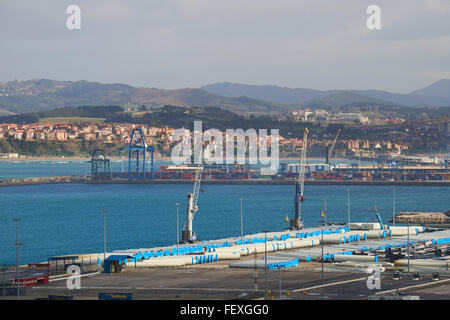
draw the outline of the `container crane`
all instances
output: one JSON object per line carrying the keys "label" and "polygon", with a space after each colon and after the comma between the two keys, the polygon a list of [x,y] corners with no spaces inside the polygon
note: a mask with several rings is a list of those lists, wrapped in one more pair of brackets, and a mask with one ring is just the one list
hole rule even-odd
{"label": "container crane", "polygon": [[306,161],[307,145],[308,129],[305,127],[302,145],[303,143],[299,168],[299,175],[298,179],[296,183],[295,198],[295,213],[294,218],[290,220],[290,228],[294,230],[302,229],[303,223],[301,217],[301,204],[305,199],[303,194],[304,192],[304,181]]}
{"label": "container crane", "polygon": [[326,164],[329,164],[329,160],[333,151],[341,129],[338,129],[335,137],[331,145],[326,147]]}
{"label": "container crane", "polygon": [[200,189],[200,185],[203,167],[199,165],[195,169],[195,179],[193,192],[187,194],[187,210],[186,221],[184,226],[184,230],[182,232],[182,241],[186,243],[187,242],[194,242],[198,239],[193,231],[192,225],[195,214],[198,210],[197,202]]}

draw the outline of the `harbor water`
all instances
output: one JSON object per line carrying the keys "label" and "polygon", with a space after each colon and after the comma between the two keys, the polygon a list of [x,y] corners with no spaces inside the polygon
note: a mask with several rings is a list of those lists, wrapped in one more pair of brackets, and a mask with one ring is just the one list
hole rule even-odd
{"label": "harbor water", "polygon": [[[104,211],[106,209],[107,251],[133,248],[162,246],[175,244],[177,236],[176,203],[180,203],[179,210],[179,229],[183,229],[186,212],[187,193],[192,191],[192,184],[132,184],[96,185],[75,183],[1,187],[0,192],[0,266],[16,264],[16,224],[13,219],[20,218],[19,225],[20,259],[21,264],[46,261],[48,257],[60,255],[103,252]],[[294,208],[294,186],[286,185],[202,185],[198,203],[199,209],[194,218],[194,230],[201,240],[217,239],[240,235],[240,203],[239,198],[243,198],[243,224],[244,234],[258,233],[262,230],[281,231],[289,225],[285,220],[286,216],[292,217]],[[350,213],[352,222],[375,222],[374,204],[385,223],[393,218],[393,186],[355,186],[307,185],[305,191],[305,200],[302,206],[302,213],[305,226],[313,227],[318,225],[326,199],[328,222],[348,222],[347,189],[350,194]],[[396,186],[395,191],[396,211],[447,211],[450,207],[450,186]]]}

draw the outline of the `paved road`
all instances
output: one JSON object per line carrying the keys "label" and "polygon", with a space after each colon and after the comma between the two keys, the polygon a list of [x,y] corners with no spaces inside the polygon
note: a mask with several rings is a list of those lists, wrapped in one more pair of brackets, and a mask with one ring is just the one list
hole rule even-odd
{"label": "paved road", "polygon": [[[97,299],[100,292],[132,292],[135,299],[254,299],[254,269],[234,269],[222,267],[207,267],[191,266],[180,268],[162,268],[136,271],[130,270],[115,274],[97,274],[80,278],[81,289],[68,290],[66,286],[66,279],[53,281],[48,285],[36,287],[27,290],[25,299],[43,298],[50,294],[59,295],[69,295],[77,299]],[[415,295],[419,295],[421,299],[450,299],[450,275],[441,276],[440,282],[432,281],[430,275],[423,275],[420,280],[412,280],[412,276],[403,274],[401,280],[393,280],[392,272],[388,271],[381,274],[380,289],[371,290],[367,286],[367,278],[371,275],[363,273],[331,272],[325,272],[325,286],[322,286],[322,276],[319,268],[310,266],[300,267],[282,271],[272,270],[267,271],[267,289],[272,292],[267,295],[276,299],[280,298],[280,282],[281,284],[281,298],[289,299],[365,299],[369,296],[389,290],[394,290],[390,295],[395,293],[395,289],[400,288],[400,292],[407,292]],[[258,289],[256,297],[264,297],[265,275],[264,270],[258,270]],[[402,289],[414,286],[433,283],[432,287],[427,286],[418,288]]]}

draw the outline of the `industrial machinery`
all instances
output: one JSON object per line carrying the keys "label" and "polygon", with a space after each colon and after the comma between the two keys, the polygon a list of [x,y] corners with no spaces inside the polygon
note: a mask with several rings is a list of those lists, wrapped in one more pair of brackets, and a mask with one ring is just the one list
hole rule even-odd
{"label": "industrial machinery", "polygon": [[148,174],[147,161],[150,154],[150,178],[153,179],[154,167],[154,147],[148,145],[147,141],[142,129],[133,129],[130,136],[130,140],[128,148],[124,148],[121,150],[128,150],[129,154],[128,167],[128,179],[146,179]]}
{"label": "industrial machinery", "polygon": [[110,180],[112,179],[110,167],[110,161],[106,156],[104,150],[99,149],[95,149],[92,154],[91,160],[89,161],[91,164],[91,179],[94,180]]}
{"label": "industrial machinery", "polygon": [[333,151],[341,129],[338,129],[335,137],[331,145],[327,146],[326,149],[326,164],[329,164],[329,162],[331,155]]}
{"label": "industrial machinery", "polygon": [[305,173],[306,161],[307,145],[308,129],[305,127],[303,139],[302,145],[303,143],[299,168],[299,174],[298,179],[296,183],[295,198],[295,207],[294,218],[290,220],[290,228],[293,230],[297,230],[303,228],[303,223],[301,217],[301,204],[305,199],[303,194],[304,192],[304,185]]}
{"label": "industrial machinery", "polygon": [[376,206],[374,206],[374,212],[376,213],[378,222],[379,222],[381,230],[384,230],[385,228],[381,218],[377,210]]}
{"label": "industrial machinery", "polygon": [[182,242],[187,243],[191,243],[197,241],[197,237],[193,231],[192,225],[195,214],[198,210],[197,202],[200,189],[200,185],[203,167],[199,165],[196,167],[192,167],[192,169],[195,169],[195,179],[193,192],[187,194],[187,210],[186,221],[184,226],[184,230],[182,232]]}

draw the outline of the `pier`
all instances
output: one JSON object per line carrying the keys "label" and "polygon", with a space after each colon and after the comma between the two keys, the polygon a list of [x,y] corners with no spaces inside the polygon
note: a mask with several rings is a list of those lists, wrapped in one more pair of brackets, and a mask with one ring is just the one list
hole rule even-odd
{"label": "pier", "polygon": [[[0,187],[15,186],[37,185],[42,184],[69,183],[104,184],[192,184],[193,180],[185,179],[135,179],[131,180],[125,179],[93,180],[88,176],[63,176],[59,177],[49,177],[10,179],[0,180]],[[346,185],[403,186],[450,186],[450,180],[436,180],[414,181],[407,181],[397,180],[393,181],[385,180],[322,180],[313,180],[305,179],[305,185]],[[206,179],[202,180],[202,184],[220,184],[243,185],[295,185],[295,180],[291,179],[282,180],[268,179],[261,178],[257,179],[228,180],[224,179]]]}
{"label": "pier", "polygon": [[[418,226],[391,226],[384,230],[378,229],[377,224],[367,224],[356,230],[337,225],[291,231],[267,232],[236,237],[161,247],[118,250],[106,253],[106,262],[112,257],[119,257],[123,266],[118,269],[103,269],[110,266],[103,261],[103,253],[85,255],[72,255],[55,259],[71,258],[82,269],[80,290],[70,290],[65,286],[70,275],[62,273],[50,276],[47,283],[22,289],[22,299],[42,299],[48,296],[69,297],[73,299],[98,299],[102,294],[119,293],[137,299],[234,299],[238,300],[259,299],[297,299],[301,300],[320,299],[365,299],[402,298],[398,294],[416,299],[448,299],[450,290],[449,256],[450,252],[450,233],[448,229],[431,230]],[[367,285],[373,268],[379,268],[381,285],[375,289]]]}

